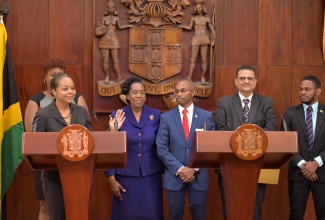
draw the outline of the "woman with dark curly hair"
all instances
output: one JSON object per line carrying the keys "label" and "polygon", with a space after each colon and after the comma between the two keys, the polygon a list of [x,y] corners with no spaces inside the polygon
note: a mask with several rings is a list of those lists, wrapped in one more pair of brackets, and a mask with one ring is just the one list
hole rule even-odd
{"label": "woman with dark curly hair", "polygon": [[[162,177],[162,164],[157,155],[155,141],[160,119],[160,114],[159,110],[148,107],[144,103],[146,99],[145,90],[145,86],[139,78],[135,77],[131,77],[124,82],[121,86],[122,92],[126,97],[128,105],[124,108],[112,113],[120,123],[118,127],[120,131],[126,131],[127,137],[127,165],[125,169],[113,170],[106,170],[105,173],[108,179],[113,196],[113,202],[111,219],[126,220],[130,219],[135,220],[145,219],[160,220],[164,220],[163,210]],[[111,131],[114,131],[114,122],[115,118],[111,118],[109,125]]]}

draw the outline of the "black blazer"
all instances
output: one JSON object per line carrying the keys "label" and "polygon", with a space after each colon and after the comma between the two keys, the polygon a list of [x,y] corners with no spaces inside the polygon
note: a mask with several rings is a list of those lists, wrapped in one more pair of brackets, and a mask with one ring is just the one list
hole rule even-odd
{"label": "black blazer", "polygon": [[[284,118],[287,124],[288,131],[298,131],[298,143],[299,153],[290,161],[289,165],[289,169],[288,176],[289,180],[301,180],[305,179],[298,166],[297,167],[298,162],[303,159],[306,161],[312,160],[320,155],[324,163],[325,161],[325,120],[324,122],[325,114],[325,105],[319,104],[318,108],[316,126],[315,132],[314,143],[310,157],[308,154],[308,147],[307,132],[305,120],[305,114],[303,104],[298,105],[287,109],[285,113]],[[318,181],[325,182],[325,165],[315,170],[318,175]]]}
{"label": "black blazer", "polygon": [[[244,114],[243,112],[242,101],[241,101],[238,93],[228,96],[222,97],[218,100],[217,105],[215,118],[217,122],[217,130],[235,130],[239,127],[245,123],[243,119]],[[251,104],[248,123],[253,123],[259,126],[266,131],[275,131],[277,128],[277,122],[275,118],[263,121],[265,119],[275,116],[274,112],[273,101],[272,99],[267,97],[256,94],[253,94]]]}
{"label": "black blazer", "polygon": [[[58,110],[55,100],[47,106],[38,111],[35,116],[33,123],[33,132],[58,132],[68,125]],[[91,123],[87,112],[85,108],[81,106],[71,103],[70,106],[72,118],[71,120],[71,124],[78,124],[86,127],[87,129],[92,130]],[[42,171],[42,180],[52,181],[60,185],[60,179],[58,171]],[[43,146],[46,147],[48,146]]]}

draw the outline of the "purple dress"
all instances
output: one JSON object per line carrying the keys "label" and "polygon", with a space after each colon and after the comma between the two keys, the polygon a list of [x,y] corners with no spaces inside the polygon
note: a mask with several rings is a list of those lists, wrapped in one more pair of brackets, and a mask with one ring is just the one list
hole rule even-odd
{"label": "purple dress", "polygon": [[158,110],[144,106],[143,107],[139,123],[137,122],[129,105],[128,105],[123,109],[126,119],[119,131],[127,131],[127,165],[125,169],[115,170],[106,170],[104,175],[108,176],[115,175],[116,180],[126,189],[126,192],[122,192],[123,201],[119,201],[114,195],[113,200],[111,219],[114,220],[164,220],[163,203],[162,170],[163,168],[162,163],[157,155],[155,140],[157,132],[159,126],[160,114]]}

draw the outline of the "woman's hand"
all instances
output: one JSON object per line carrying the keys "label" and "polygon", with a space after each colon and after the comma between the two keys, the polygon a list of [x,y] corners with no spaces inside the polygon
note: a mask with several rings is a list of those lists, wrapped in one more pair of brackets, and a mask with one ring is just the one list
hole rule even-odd
{"label": "woman's hand", "polygon": [[124,200],[123,199],[121,192],[122,190],[122,192],[126,192],[126,191],[118,181],[116,181],[115,176],[116,175],[113,175],[108,177],[108,182],[109,182],[112,194],[120,200]]}
{"label": "woman's hand", "polygon": [[111,116],[109,121],[110,131],[115,131],[115,127],[114,124],[117,120],[117,130],[119,130],[123,124],[125,120],[125,115],[124,117],[125,113],[122,109],[118,109],[116,113],[115,117],[113,117]]}

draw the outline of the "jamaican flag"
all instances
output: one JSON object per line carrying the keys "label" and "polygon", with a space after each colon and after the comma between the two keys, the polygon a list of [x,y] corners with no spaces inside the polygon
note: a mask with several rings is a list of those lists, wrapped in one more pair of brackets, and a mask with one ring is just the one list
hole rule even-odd
{"label": "jamaican flag", "polygon": [[[13,70],[7,39],[7,32],[0,14],[0,153],[1,151],[0,159],[1,197],[0,203],[14,178],[15,172],[22,160],[22,139],[23,127],[21,111],[16,88]],[[2,215],[0,212],[0,220]]]}

